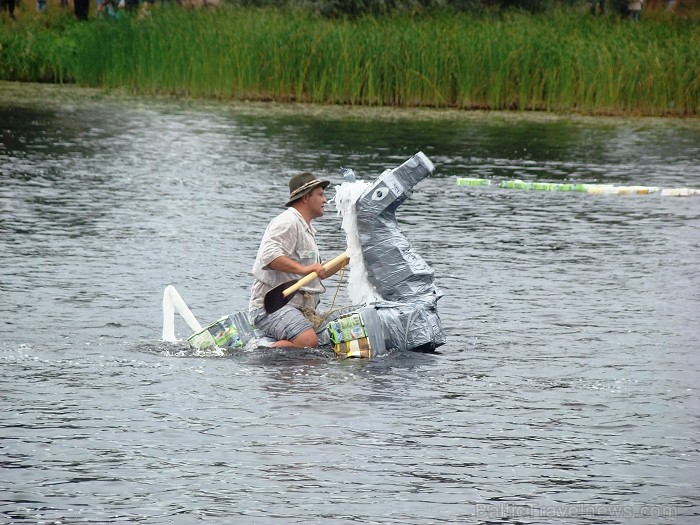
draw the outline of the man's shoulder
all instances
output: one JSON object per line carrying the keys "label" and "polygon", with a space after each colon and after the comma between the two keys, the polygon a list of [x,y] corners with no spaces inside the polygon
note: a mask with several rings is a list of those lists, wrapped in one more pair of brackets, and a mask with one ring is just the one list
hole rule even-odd
{"label": "man's shoulder", "polygon": [[301,223],[297,212],[290,208],[281,213],[272,219],[268,225],[267,229],[268,233],[273,234],[276,232],[287,231],[301,227]]}
{"label": "man's shoulder", "polygon": [[303,220],[298,212],[292,208],[287,208],[287,209],[275,217],[271,220],[270,224],[291,224],[296,223]]}

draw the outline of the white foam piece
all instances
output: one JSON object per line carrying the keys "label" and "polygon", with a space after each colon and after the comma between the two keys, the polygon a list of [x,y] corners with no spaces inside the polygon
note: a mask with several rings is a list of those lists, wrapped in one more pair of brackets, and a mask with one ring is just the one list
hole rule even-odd
{"label": "white foam piece", "polygon": [[609,193],[620,195],[641,194],[647,194],[654,193],[659,191],[659,187],[639,186],[614,186]]}
{"label": "white foam piece", "polygon": [[193,332],[198,332],[202,330],[202,327],[185,303],[173,285],[167,285],[164,291],[163,298],[163,332],[162,337],[163,341],[172,342],[178,341],[175,335],[174,328],[174,316],[175,312],[179,313]]}
{"label": "white foam piece", "polygon": [[661,188],[657,187],[647,186],[633,186],[638,194],[648,194],[657,193],[659,192]]}
{"label": "white foam piece", "polygon": [[673,189],[664,189],[660,192],[662,196],[683,196],[700,195],[700,189],[684,188],[677,188]]}
{"label": "white foam piece", "polygon": [[587,193],[594,194],[610,194],[614,192],[614,185],[590,184],[586,186]]}
{"label": "white foam piece", "polygon": [[369,282],[367,270],[364,261],[361,243],[357,231],[357,217],[355,203],[373,185],[363,181],[346,182],[335,187],[335,203],[338,214],[343,217],[342,228],[346,233],[347,253],[350,258],[350,270],[348,280],[348,294],[353,304],[358,305],[370,303],[381,298],[373,285]]}

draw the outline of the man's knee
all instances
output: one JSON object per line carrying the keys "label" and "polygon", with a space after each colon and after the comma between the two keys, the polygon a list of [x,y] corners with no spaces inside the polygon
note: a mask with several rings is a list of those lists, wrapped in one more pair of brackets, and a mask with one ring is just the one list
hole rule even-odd
{"label": "man's knee", "polygon": [[318,336],[313,328],[309,328],[301,333],[291,341],[296,347],[317,347],[319,344]]}
{"label": "man's knee", "polygon": [[306,330],[291,340],[279,340],[270,345],[270,347],[277,348],[285,347],[290,348],[300,348],[315,347],[319,346],[319,340],[317,335],[313,328],[311,328]]}

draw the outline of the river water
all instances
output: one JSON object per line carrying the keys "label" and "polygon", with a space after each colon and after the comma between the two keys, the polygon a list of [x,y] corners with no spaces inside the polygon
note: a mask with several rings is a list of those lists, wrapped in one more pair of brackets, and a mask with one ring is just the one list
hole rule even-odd
{"label": "river water", "polygon": [[[498,189],[495,183],[508,179],[700,188],[700,122],[467,113],[409,112],[140,100],[63,88],[3,84],[0,99],[0,404],[0,523],[486,523],[697,523],[700,518],[700,197],[598,195]],[[289,175],[309,169],[340,184],[340,167],[349,167],[368,180],[419,151],[423,151],[437,166],[434,176],[421,182],[397,214],[403,232],[432,267],[443,296],[438,305],[448,343],[436,354],[397,353],[369,361],[335,359],[323,350],[251,350],[223,356],[193,354],[184,344],[161,343],[163,288],[173,283],[201,323],[247,307],[251,263],[267,221],[282,209]],[[330,204],[317,224],[321,249],[328,258],[345,248],[340,222]],[[457,186],[457,177],[487,177],[495,182],[487,189]],[[178,318],[178,336],[190,335]],[[347,300],[342,284],[336,304]]]}

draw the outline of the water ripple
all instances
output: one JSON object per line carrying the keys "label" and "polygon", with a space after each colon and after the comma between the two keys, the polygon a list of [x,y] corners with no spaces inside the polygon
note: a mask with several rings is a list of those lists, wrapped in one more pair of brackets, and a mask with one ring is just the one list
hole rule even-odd
{"label": "water ripple", "polygon": [[[0,106],[0,254],[1,441],[4,494],[0,515],[2,523],[241,523],[280,522],[445,523],[694,523],[700,510],[698,476],[700,417],[697,404],[700,283],[700,206],[697,199],[664,199],[657,195],[621,197],[456,187],[457,176],[695,187],[700,179],[700,129],[690,123],[612,120],[467,118],[436,121],[314,116],[185,103],[105,100],[98,102]],[[365,362],[334,360],[323,350],[196,353],[183,344],[160,343],[162,289],[173,283],[202,322],[247,307],[250,266],[264,225],[282,204],[289,175],[310,168],[340,183],[340,166],[351,167],[361,176],[373,176],[424,149],[437,166],[436,176],[421,183],[397,214],[401,228],[430,265],[444,294],[438,305],[449,343],[435,355],[401,354]],[[344,238],[331,208],[318,223],[320,241],[329,254],[343,249]]]}

